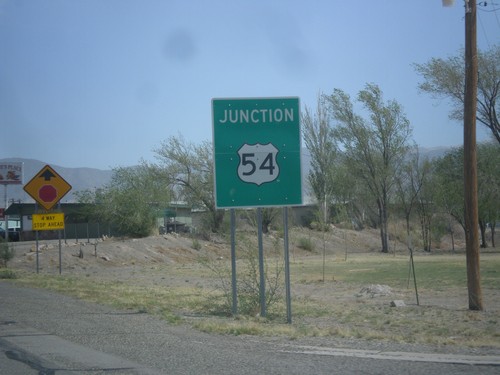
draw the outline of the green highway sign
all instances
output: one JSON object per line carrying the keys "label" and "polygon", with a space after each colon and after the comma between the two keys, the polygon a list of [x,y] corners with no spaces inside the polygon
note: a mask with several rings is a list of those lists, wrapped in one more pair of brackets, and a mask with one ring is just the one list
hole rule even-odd
{"label": "green highway sign", "polygon": [[216,207],[221,208],[280,206],[302,205],[301,146],[300,115],[299,97],[286,97],[284,98],[250,98],[212,99],[213,135]]}

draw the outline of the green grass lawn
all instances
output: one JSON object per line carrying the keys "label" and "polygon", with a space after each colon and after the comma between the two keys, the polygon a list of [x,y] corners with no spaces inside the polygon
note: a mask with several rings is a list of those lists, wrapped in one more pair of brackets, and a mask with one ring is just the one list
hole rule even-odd
{"label": "green grass lawn", "polygon": [[[395,287],[402,287],[406,285],[410,274],[413,283],[413,276],[410,272],[410,259],[407,257],[377,254],[378,255],[351,255],[347,261],[325,259],[325,280],[333,280],[361,284],[367,284],[371,283],[384,284]],[[417,281],[419,286],[428,289],[444,290],[449,287],[459,287],[467,284],[466,265],[466,258],[462,255],[414,255],[414,262]],[[500,289],[500,254],[486,254],[481,257],[481,269],[482,287],[487,288]],[[323,279],[323,260],[319,258],[314,258],[309,260],[302,260],[292,265],[292,273],[297,281],[317,281]]]}

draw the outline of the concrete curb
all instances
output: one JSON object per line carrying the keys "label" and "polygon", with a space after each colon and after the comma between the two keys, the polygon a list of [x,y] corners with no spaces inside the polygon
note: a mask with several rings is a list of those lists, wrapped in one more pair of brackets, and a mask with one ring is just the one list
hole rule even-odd
{"label": "concrete curb", "polygon": [[280,351],[284,353],[302,354],[309,355],[337,356],[348,357],[366,358],[388,360],[423,362],[455,364],[500,366],[500,357],[496,356],[482,356],[436,353],[424,353],[402,352],[367,350],[363,350],[343,348],[334,348],[310,346],[290,346]]}

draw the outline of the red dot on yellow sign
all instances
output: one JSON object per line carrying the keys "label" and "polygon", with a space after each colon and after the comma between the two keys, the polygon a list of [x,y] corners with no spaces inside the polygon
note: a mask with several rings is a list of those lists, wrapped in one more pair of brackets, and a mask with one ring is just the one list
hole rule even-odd
{"label": "red dot on yellow sign", "polygon": [[50,185],[43,185],[39,190],[39,198],[43,201],[49,203],[54,201],[57,197],[57,192],[56,188]]}
{"label": "red dot on yellow sign", "polygon": [[24,187],[24,190],[46,210],[50,210],[72,189],[71,185],[67,182],[49,166],[45,165]]}

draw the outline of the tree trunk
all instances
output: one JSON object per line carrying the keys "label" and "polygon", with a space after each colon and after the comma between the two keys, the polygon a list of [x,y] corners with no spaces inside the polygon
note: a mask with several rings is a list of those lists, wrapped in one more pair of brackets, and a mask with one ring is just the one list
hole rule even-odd
{"label": "tree trunk", "polygon": [[428,242],[427,243],[427,251],[430,252],[432,247],[432,240],[431,227],[431,223],[432,217],[429,215],[428,214],[426,221],[426,227],[425,227],[427,235]]}
{"label": "tree trunk", "polygon": [[485,220],[479,220],[479,225],[481,237],[481,243],[480,247],[483,248],[487,248],[486,235],[486,223],[483,221]]}
{"label": "tree trunk", "polygon": [[451,238],[452,244],[452,252],[455,253],[455,247],[454,236],[454,232],[453,225],[451,221],[451,219],[449,216],[449,230]]}
{"label": "tree trunk", "polygon": [[380,228],[381,236],[382,248],[382,252],[384,253],[388,253],[389,251],[389,247],[388,240],[387,231],[383,224],[382,224]]}
{"label": "tree trunk", "polygon": [[454,236],[454,232],[451,228],[450,230],[452,245],[452,251],[454,254],[455,250]]}
{"label": "tree trunk", "polygon": [[424,251],[429,252],[431,251],[431,243],[430,224],[428,218],[427,218],[423,215],[421,215],[420,220],[421,227],[421,231],[423,246]]}
{"label": "tree trunk", "polygon": [[224,217],[225,210],[216,210],[216,209],[212,211],[212,222],[213,220],[212,227],[212,231],[216,234],[219,230],[222,224]]}
{"label": "tree trunk", "polygon": [[496,222],[494,221],[490,223],[491,227],[491,237],[492,247],[495,248],[495,232]]}
{"label": "tree trunk", "polygon": [[421,228],[421,234],[423,245],[424,251],[429,252],[431,251],[431,244],[432,240],[431,235],[431,214],[428,209],[425,202],[419,202],[418,206],[418,211]]}
{"label": "tree trunk", "polygon": [[388,225],[387,221],[388,221],[387,209],[386,205],[382,203],[380,199],[376,202],[378,203],[379,213],[380,234],[381,236],[382,250],[380,250],[384,253],[388,253],[389,252],[388,229]]}
{"label": "tree trunk", "polygon": [[265,234],[269,233],[269,228],[270,222],[266,220],[265,222],[263,219],[262,224],[262,232]]}

